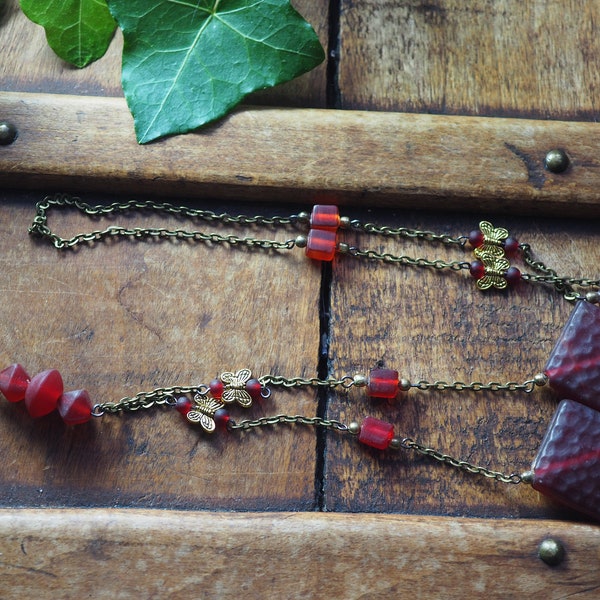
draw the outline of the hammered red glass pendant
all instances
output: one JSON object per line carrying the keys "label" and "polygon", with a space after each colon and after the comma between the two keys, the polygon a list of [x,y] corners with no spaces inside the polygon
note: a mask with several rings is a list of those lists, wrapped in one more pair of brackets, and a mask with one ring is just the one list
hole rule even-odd
{"label": "hammered red glass pendant", "polygon": [[533,476],[532,484],[533,488],[554,500],[586,514],[600,521],[600,413],[573,400],[562,400],[558,407],[532,466]]}
{"label": "hammered red glass pendant", "polygon": [[578,401],[596,410],[600,410],[600,307],[596,304],[580,301],[576,305],[560,336],[558,341],[552,352],[544,370],[549,382],[550,387],[554,389],[559,397]]}

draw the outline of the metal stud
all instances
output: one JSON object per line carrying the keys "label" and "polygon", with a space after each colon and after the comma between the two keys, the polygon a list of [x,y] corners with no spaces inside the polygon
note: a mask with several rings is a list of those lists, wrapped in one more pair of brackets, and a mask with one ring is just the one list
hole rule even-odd
{"label": "metal stud", "polygon": [[348,424],[348,432],[353,435],[358,435],[360,432],[360,424],[354,421]]}
{"label": "metal stud", "polygon": [[302,235],[300,235],[296,237],[295,242],[296,247],[301,248],[305,248],[307,244],[307,237]]}
{"label": "metal stud", "polygon": [[538,545],[538,557],[544,562],[550,566],[555,566],[560,564],[564,560],[565,554],[565,549],[561,542],[552,538],[546,538]]}
{"label": "metal stud", "polygon": [[0,121],[0,145],[9,145],[13,143],[17,137],[18,133],[16,128],[13,124],[6,121]]}
{"label": "metal stud", "polygon": [[553,173],[562,173],[570,166],[570,160],[566,152],[561,149],[553,149],[547,153],[544,162],[546,169]]}

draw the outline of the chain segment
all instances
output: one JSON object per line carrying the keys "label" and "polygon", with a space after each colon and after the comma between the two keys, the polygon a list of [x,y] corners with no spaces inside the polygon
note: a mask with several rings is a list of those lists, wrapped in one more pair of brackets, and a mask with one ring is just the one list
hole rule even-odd
{"label": "chain segment", "polygon": [[470,473],[476,474],[505,483],[518,484],[522,482],[522,476],[518,474],[506,474],[502,472],[496,471],[461,460],[420,444],[409,438],[404,438],[401,443],[402,448],[415,451],[420,454],[436,460],[448,465]]}
{"label": "chain segment", "polygon": [[282,376],[268,375],[259,377],[259,381],[264,385],[281,386],[285,388],[305,387],[306,386],[334,388],[340,386],[344,388],[349,388],[356,385],[354,378],[350,376],[345,376],[340,379],[332,378],[325,379],[313,378],[299,378],[301,377],[287,378]]}
{"label": "chain segment", "polygon": [[533,378],[522,383],[514,382],[509,382],[505,383],[495,382],[484,383],[480,382],[472,382],[468,383],[460,381],[450,382],[441,381],[429,382],[425,380],[421,380],[415,383],[411,384],[411,387],[424,391],[428,390],[443,391],[448,390],[459,391],[472,391],[476,392],[483,391],[490,391],[494,392],[503,391],[507,391],[511,392],[522,391],[530,393],[534,390],[537,384]]}
{"label": "chain segment", "polygon": [[300,415],[290,415],[280,414],[269,417],[264,417],[253,420],[245,420],[238,423],[230,420],[228,426],[228,430],[246,430],[255,428],[280,424],[299,424],[326,428],[346,432],[348,431],[348,427],[339,421],[335,420],[326,419],[319,417],[308,417]]}
{"label": "chain segment", "polygon": [[448,269],[455,271],[466,270],[470,269],[470,263],[463,261],[444,261],[439,259],[433,260],[422,258],[415,258],[402,255],[398,256],[387,253],[381,253],[374,250],[361,250],[355,247],[348,247],[347,253],[355,257],[381,261],[385,263],[392,263],[412,266],[432,268],[437,270]]}

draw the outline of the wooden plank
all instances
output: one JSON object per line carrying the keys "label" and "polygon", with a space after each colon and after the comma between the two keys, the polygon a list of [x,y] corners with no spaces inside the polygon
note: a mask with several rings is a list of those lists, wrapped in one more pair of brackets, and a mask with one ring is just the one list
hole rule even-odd
{"label": "wooden plank", "polygon": [[542,0],[501,0],[493,2],[475,0],[466,4],[460,0],[409,1],[400,4],[378,0],[341,0],[339,85],[341,108],[555,119],[596,121],[600,104],[600,73],[593,58],[600,53],[600,5],[594,0],[568,0],[561,2]]}
{"label": "wooden plank", "polygon": [[[59,253],[51,246],[29,237],[26,231],[34,215],[34,198],[2,194],[0,204],[0,261],[2,273],[0,313],[0,369],[19,361],[31,375],[51,367],[60,370],[67,390],[87,388],[94,402],[116,401],[122,397],[164,386],[206,384],[220,373],[248,366],[256,377],[268,373],[292,376],[315,376],[318,361],[320,268],[306,261],[302,252],[265,252],[214,244],[137,242],[101,243],[75,252]],[[56,413],[34,422],[21,405],[8,404],[3,397],[0,403],[0,455],[11,458],[0,462],[0,506],[135,506],[259,510],[311,510],[315,504],[315,431],[303,427],[290,434],[285,427],[254,435],[216,433],[213,437],[184,422],[175,409],[155,409],[119,416],[108,416],[75,428],[66,427]],[[236,420],[280,413],[316,414],[315,392],[298,390],[294,393],[277,392],[248,411],[235,406],[229,411]],[[185,222],[175,218],[151,218],[138,214],[119,218],[118,223],[140,226],[149,224],[266,236],[284,240],[297,232],[260,228],[218,227],[214,224]],[[49,217],[58,231],[70,235],[117,222],[111,219],[96,221],[69,212]],[[217,209],[241,212],[240,207],[220,204]]]}
{"label": "wooden plank", "polygon": [[[76,94],[87,96],[122,96],[121,79],[121,58],[123,43],[122,36],[119,29],[107,52],[102,58],[83,69],[76,69],[58,58],[47,45],[43,28],[30,22],[20,9],[18,0],[6,0],[0,11],[0,23],[3,27],[3,59],[0,63],[0,89],[4,91],[41,93]],[[250,96],[252,104],[277,104],[289,106],[324,107],[326,102],[326,62],[311,72],[291,82],[266,91],[258,92]],[[328,42],[328,0],[295,0],[293,4],[300,13],[312,24],[326,49]]]}
{"label": "wooden plank", "polygon": [[[411,381],[524,382],[542,371],[572,308],[554,289],[522,281],[517,287],[504,291],[479,292],[468,271],[454,272],[381,263],[346,256],[334,261],[331,288],[330,367],[335,376],[366,374],[379,363]],[[331,396],[327,416],[347,422],[370,415],[394,424],[397,436],[411,438],[454,457],[510,474],[528,471],[559,399],[547,388],[524,392],[421,391],[413,389],[393,401],[369,401],[361,388]],[[339,436],[330,436],[326,460],[325,509],[333,511],[367,511],[491,517],[575,518],[525,485],[502,484],[464,472],[404,450],[381,452],[358,447]],[[531,245],[537,257],[564,276],[597,278],[600,255],[600,232],[596,221],[496,216],[493,225],[507,227],[511,235]],[[346,209],[342,214],[390,227],[406,227],[458,236],[467,234],[489,215],[485,211],[458,215],[420,212]],[[356,247],[416,258],[469,261],[474,259],[471,251],[423,241],[341,232],[340,239]],[[523,272],[532,272],[518,257],[510,261]]]}
{"label": "wooden plank", "polygon": [[[342,203],[445,209],[484,210],[492,212],[598,215],[600,203],[600,171],[597,157],[600,153],[600,124],[336,111],[264,108],[242,109],[216,125],[195,134],[168,139],[141,148],[134,140],[131,118],[122,99],[11,93],[0,94],[0,115],[17,126],[20,135],[12,145],[0,147],[0,171],[4,185],[30,189],[87,190],[191,196],[210,195],[214,197],[308,202],[316,192],[328,191],[338,194]],[[565,173],[553,174],[544,169],[545,153],[557,147],[566,149],[573,164]]]}
{"label": "wooden plank", "polygon": [[[92,590],[95,598],[186,597],[235,598],[242,590],[245,598],[297,598],[318,597],[354,599],[369,597],[375,599],[409,594],[413,597],[454,599],[481,597],[596,598],[600,582],[597,568],[600,531],[597,527],[550,522],[443,519],[395,516],[269,513],[263,514],[194,513],[105,510],[69,511],[0,511],[0,540],[2,547],[0,583],[3,590],[11,590],[11,596],[59,599],[84,596]],[[562,564],[551,568],[537,557],[539,543],[549,536],[562,542],[567,556]]]}

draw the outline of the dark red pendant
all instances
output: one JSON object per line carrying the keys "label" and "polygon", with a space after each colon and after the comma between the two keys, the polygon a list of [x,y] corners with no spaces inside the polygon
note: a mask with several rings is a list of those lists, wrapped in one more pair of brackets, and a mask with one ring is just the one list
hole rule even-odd
{"label": "dark red pendant", "polygon": [[559,404],[532,466],[534,489],[549,497],[578,511],[600,520],[600,412],[571,400],[563,400]]}
{"label": "dark red pendant", "polygon": [[578,401],[600,411],[600,307],[585,301],[578,301],[556,344],[544,370],[549,380],[549,384],[559,397]]}

